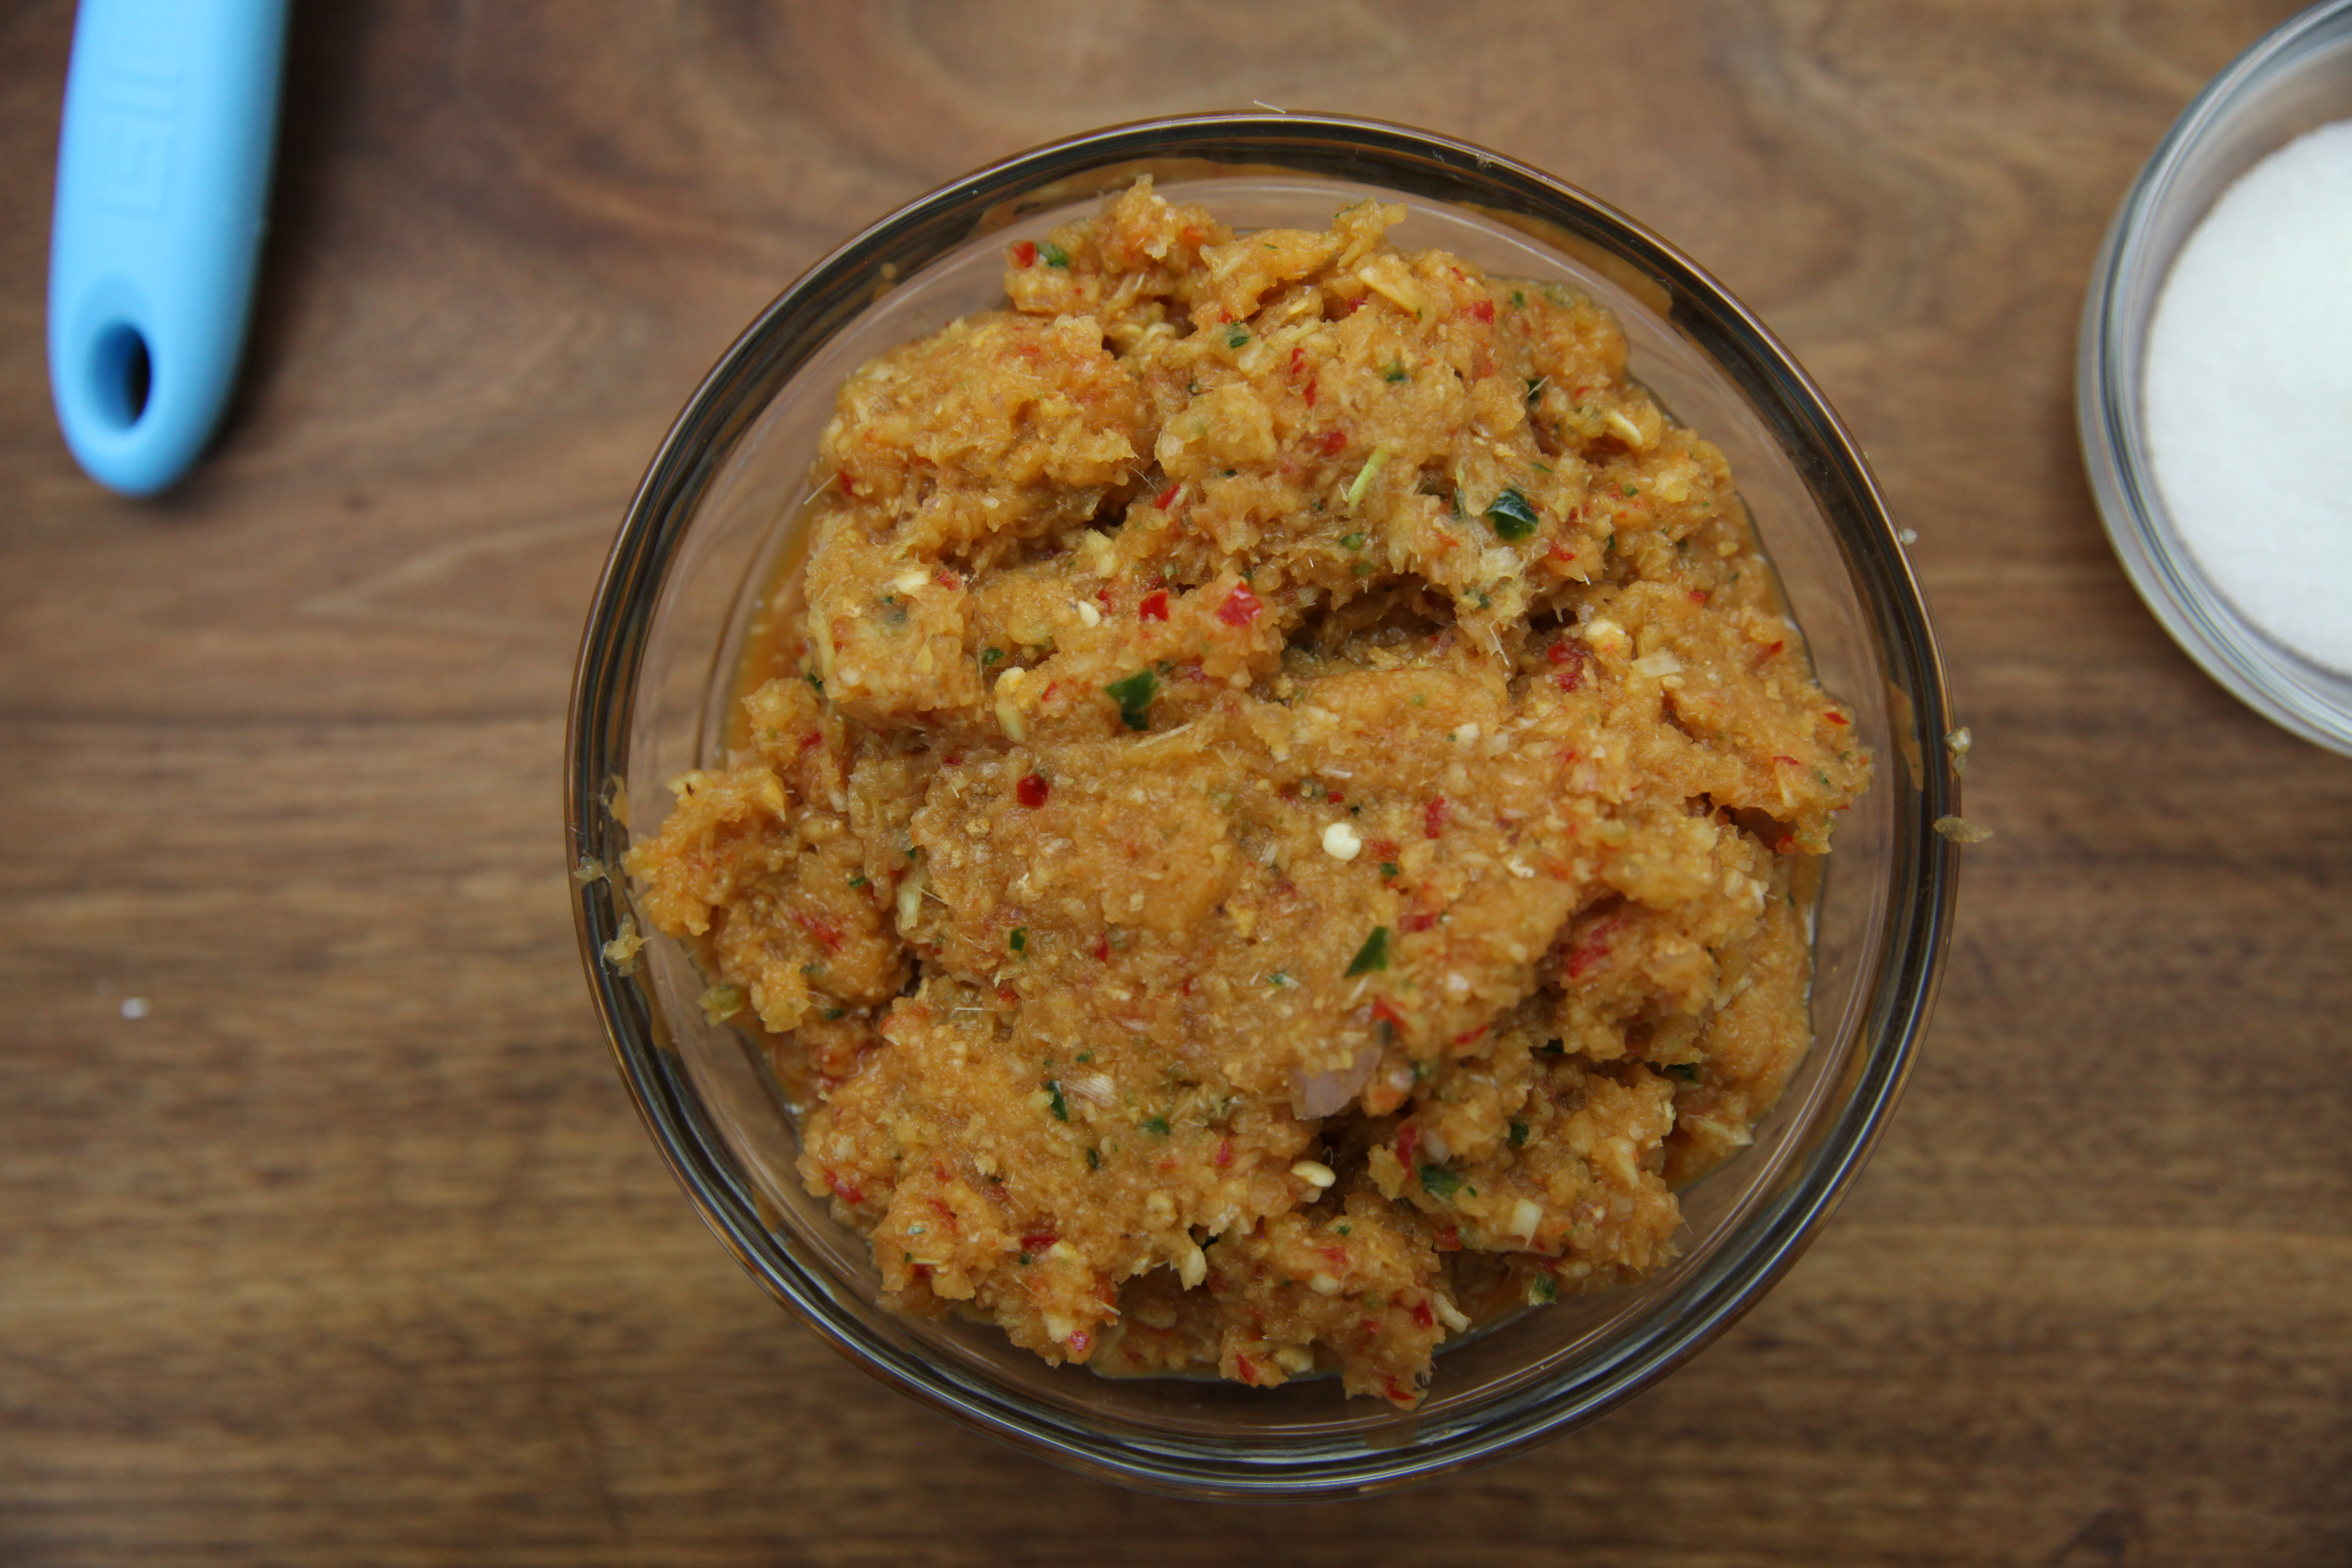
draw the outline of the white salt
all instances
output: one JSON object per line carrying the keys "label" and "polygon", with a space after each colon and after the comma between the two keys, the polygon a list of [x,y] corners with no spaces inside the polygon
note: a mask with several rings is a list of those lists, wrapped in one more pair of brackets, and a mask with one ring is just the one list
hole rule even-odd
{"label": "white salt", "polygon": [[2142,409],[2158,484],[2180,538],[2217,590],[2256,628],[2314,662],[2352,676],[2352,120],[2315,130],[2264,159],[2224,193],[2182,249],[2164,287],[2148,335]]}

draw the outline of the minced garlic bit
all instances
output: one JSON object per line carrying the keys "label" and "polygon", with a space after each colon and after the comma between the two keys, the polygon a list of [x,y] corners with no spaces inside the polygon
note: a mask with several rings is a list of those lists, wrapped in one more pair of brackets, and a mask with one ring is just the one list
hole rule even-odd
{"label": "minced garlic bit", "polygon": [[1993,830],[1956,815],[1948,815],[1937,819],[1933,825],[1937,832],[1954,844],[1967,845],[1981,842],[1994,836]]}
{"label": "minced garlic bit", "polygon": [[637,931],[633,915],[624,914],[620,921],[616,935],[602,946],[603,957],[619,972],[625,974],[634,972],[639,951],[644,944],[644,939]]}
{"label": "minced garlic bit", "polygon": [[1353,861],[1362,850],[1362,840],[1354,828],[1345,820],[1332,822],[1324,829],[1321,838],[1322,847],[1326,853],[1341,862]]}
{"label": "minced garlic bit", "polygon": [[1337,1175],[1329,1166],[1315,1161],[1301,1161],[1291,1166],[1291,1174],[1319,1189],[1328,1188],[1337,1182]]}
{"label": "minced garlic bit", "polygon": [[1951,759],[1955,774],[1964,773],[1973,742],[1970,730],[1964,726],[1953,730],[1944,740]]}
{"label": "minced garlic bit", "polygon": [[1008,740],[1019,744],[1026,741],[1026,729],[1017,705],[1017,690],[1026,678],[1026,669],[1017,667],[1006,670],[994,686],[993,711],[1001,729]]}

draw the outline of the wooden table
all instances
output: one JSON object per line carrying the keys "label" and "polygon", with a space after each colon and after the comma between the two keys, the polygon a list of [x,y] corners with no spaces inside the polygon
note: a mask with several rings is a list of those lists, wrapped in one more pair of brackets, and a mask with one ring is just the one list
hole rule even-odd
{"label": "wooden table", "polygon": [[[163,501],[110,499],[70,464],[50,418],[40,351],[47,203],[70,7],[20,0],[0,23],[0,1563],[1708,1563],[2339,1564],[2352,1557],[2351,764],[2269,728],[2197,672],[2141,608],[2105,545],[2077,460],[2071,391],[2075,321],[2095,246],[2131,174],[2197,85],[2293,7],[2285,0],[1300,4],[1265,10],[1272,47],[1242,44],[1243,0],[877,5],[568,0],[314,5],[297,18],[273,228],[241,397],[208,465]],[[1175,1504],[1065,1477],[884,1393],[779,1313],[702,1230],[635,1121],[589,1012],[568,920],[557,784],[568,677],[587,595],[639,468],[700,373],[767,297],[850,229],[980,161],[1097,122],[1252,101],[1387,116],[1475,139],[1576,180],[1679,240],[1791,342],[1866,443],[1915,549],[1976,748],[1969,811],[2000,836],[1969,853],[1958,932],[1929,1047],[1883,1152],[1808,1258],[1736,1331],[1650,1395],[1528,1458],[1401,1498],[1276,1511]]]}

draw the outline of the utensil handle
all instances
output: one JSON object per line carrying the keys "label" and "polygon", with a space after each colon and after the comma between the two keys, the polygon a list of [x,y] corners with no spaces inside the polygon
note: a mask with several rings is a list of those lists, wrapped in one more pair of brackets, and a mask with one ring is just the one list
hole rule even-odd
{"label": "utensil handle", "polygon": [[200,456],[227,403],[245,335],[266,215],[287,17],[287,0],[82,0],[77,17],[62,118],[50,258],[47,340],[52,401],[70,450],[90,477],[124,494],[152,494],[177,480]]}

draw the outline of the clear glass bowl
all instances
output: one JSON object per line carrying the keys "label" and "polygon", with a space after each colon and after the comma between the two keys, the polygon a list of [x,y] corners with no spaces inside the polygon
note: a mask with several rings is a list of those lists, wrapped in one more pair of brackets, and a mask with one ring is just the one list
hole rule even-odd
{"label": "clear glass bowl", "polygon": [[1046,231],[1148,169],[1170,197],[1200,200],[1234,226],[1324,225],[1337,207],[1372,191],[1410,207],[1405,243],[1452,247],[1499,273],[1570,281],[1615,308],[1630,337],[1633,369],[1677,416],[1726,449],[1827,685],[1843,698],[1882,762],[1874,784],[1843,821],[1818,918],[1815,1047],[1748,1150],[1687,1190],[1680,1258],[1645,1284],[1532,1311],[1448,1349],[1419,1410],[1344,1398],[1333,1379],[1259,1390],[1191,1379],[1115,1380],[1042,1363],[987,1326],[910,1321],[881,1309],[865,1240],[838,1227],[793,1175],[794,1128],[751,1047],[700,1013],[702,982],[676,943],[650,941],[632,967],[603,955],[629,909],[626,889],[604,879],[582,887],[576,910],[583,958],[622,1073],[653,1135],[708,1223],[760,1283],[839,1351],[903,1393],[1045,1457],[1139,1488],[1202,1497],[1301,1498],[1391,1488],[1513,1454],[1608,1410],[1686,1360],[1748,1308],[1796,1257],[1865,1158],[1902,1087],[1939,976],[1955,885],[1955,855],[1932,824],[1957,806],[1943,676],[1921,600],[1858,450],[1808,378],[1757,321],[1685,258],[1606,205],[1536,171],[1461,142],[1388,125],[1307,115],[1222,115],[1118,127],[1018,155],[940,189],[872,226],[806,272],[749,328],[698,389],[655,458],[619,533],[584,636],[569,737],[568,815],[573,855],[616,866],[628,839],[625,798],[651,820],[668,805],[664,780],[719,758],[738,653],[805,497],[815,441],[843,376],[868,357],[1000,300],[1003,246]]}
{"label": "clear glass bowl", "polygon": [[2179,536],[2158,486],[2144,431],[2142,375],[2148,328],[2174,260],[2210,208],[2239,176],[2284,143],[2318,126],[2352,117],[2352,0],[2332,0],[2305,12],[2263,37],[2211,81],[2179,116],[2142,170],[2115,217],[2093,272],[2077,353],[2077,414],[2084,459],[2108,535],[2141,597],[2185,652],[2241,700],[2284,728],[2326,748],[2352,755],[2352,682],[2267,637],[2218,592]]}

